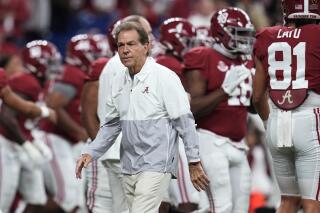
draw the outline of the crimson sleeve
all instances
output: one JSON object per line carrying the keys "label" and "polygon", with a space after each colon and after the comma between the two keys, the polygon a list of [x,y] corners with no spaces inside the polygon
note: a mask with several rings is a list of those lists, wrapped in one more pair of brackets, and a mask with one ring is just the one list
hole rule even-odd
{"label": "crimson sleeve", "polygon": [[208,68],[207,70],[208,62],[208,55],[205,47],[197,47],[199,48],[194,48],[188,51],[184,56],[184,65],[185,67],[184,71],[186,72],[192,70],[199,70],[205,78],[208,78]]}
{"label": "crimson sleeve", "polygon": [[89,74],[89,81],[95,81],[99,80],[100,75],[104,67],[109,60],[109,58],[100,58],[98,59],[92,63]]}

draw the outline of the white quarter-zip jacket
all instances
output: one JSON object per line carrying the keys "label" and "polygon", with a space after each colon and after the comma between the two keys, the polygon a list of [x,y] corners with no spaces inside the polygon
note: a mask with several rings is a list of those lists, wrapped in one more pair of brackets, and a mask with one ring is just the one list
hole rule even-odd
{"label": "white quarter-zip jacket", "polygon": [[121,130],[124,137],[122,137],[120,154],[122,171],[125,174],[136,174],[142,171],[152,171],[157,172],[170,173],[176,176],[178,167],[178,136],[181,137],[184,143],[187,157],[189,162],[194,162],[199,161],[199,143],[196,131],[194,119],[190,109],[188,98],[179,78],[173,71],[155,62],[152,58],[148,57],[140,72],[131,77],[127,68],[124,72],[120,72],[112,79],[111,96],[107,97],[106,116],[104,125],[102,125],[95,140],[91,143],[87,145],[83,153],[89,153],[95,160],[102,155],[111,147]]}

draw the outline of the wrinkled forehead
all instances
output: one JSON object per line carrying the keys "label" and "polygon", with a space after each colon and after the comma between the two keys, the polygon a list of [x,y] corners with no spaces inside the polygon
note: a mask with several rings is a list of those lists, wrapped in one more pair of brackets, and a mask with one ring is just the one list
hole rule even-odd
{"label": "wrinkled forehead", "polygon": [[133,29],[129,30],[124,30],[120,32],[118,38],[118,42],[116,43],[122,43],[135,42],[139,42],[139,35],[137,31]]}

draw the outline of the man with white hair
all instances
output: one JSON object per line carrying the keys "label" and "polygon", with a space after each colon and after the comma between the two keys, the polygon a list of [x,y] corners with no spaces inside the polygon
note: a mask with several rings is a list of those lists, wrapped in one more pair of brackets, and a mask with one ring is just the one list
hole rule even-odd
{"label": "man with white hair", "polygon": [[80,179],[82,168],[87,166],[92,160],[100,157],[104,152],[110,148],[118,134],[122,131],[123,135],[121,146],[121,168],[124,176],[122,181],[130,212],[157,212],[164,194],[169,184],[170,176],[177,176],[177,145],[177,135],[179,134],[184,142],[189,165],[189,169],[192,182],[197,190],[205,189],[208,184],[208,180],[201,166],[199,158],[198,141],[194,121],[187,96],[178,77],[170,70],[156,63],[152,58],[148,57],[149,47],[149,41],[148,34],[141,25],[133,22],[125,22],[116,28],[116,38],[120,60],[126,67],[125,72],[117,73],[112,82],[111,94],[107,99],[107,111],[104,125],[100,129],[95,140],[87,146],[77,164],[76,175]]}

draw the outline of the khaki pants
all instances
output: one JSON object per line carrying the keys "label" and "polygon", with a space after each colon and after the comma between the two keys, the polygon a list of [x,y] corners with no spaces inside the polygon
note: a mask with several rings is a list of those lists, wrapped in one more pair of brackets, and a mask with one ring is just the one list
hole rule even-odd
{"label": "khaki pants", "polygon": [[104,164],[106,168],[108,174],[112,196],[113,212],[125,213],[129,212],[128,209],[124,190],[123,183],[123,174],[121,173],[120,162],[119,160],[104,160]]}
{"label": "khaki pants", "polygon": [[169,184],[171,177],[171,173],[147,172],[141,172],[135,175],[124,175],[123,179],[123,183],[126,197],[130,212],[131,213],[156,213],[159,211],[159,207],[165,193],[168,189]]}

